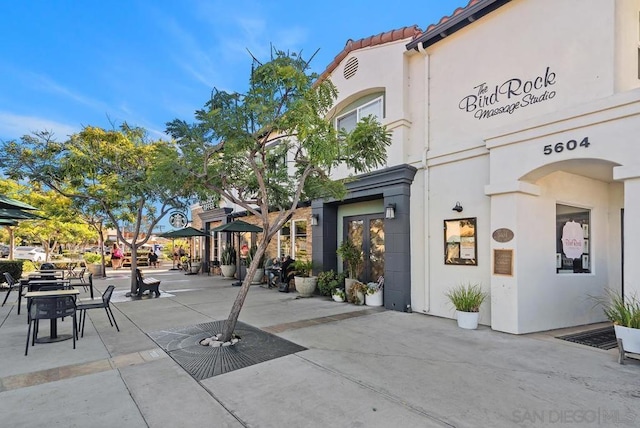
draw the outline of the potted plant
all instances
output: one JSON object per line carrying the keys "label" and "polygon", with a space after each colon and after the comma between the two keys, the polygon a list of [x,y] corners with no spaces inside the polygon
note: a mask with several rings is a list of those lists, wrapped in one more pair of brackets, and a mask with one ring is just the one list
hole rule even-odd
{"label": "potted plant", "polygon": [[313,266],[314,268],[312,260],[298,259],[293,263],[295,287],[301,297],[311,297],[316,289],[318,277],[312,276]]}
{"label": "potted plant", "polygon": [[349,291],[355,281],[357,281],[357,276],[363,260],[363,253],[361,248],[355,245],[351,239],[345,239],[340,245],[337,250],[337,254],[341,257],[343,261],[347,266],[348,277],[345,281],[345,288],[348,300],[350,295]]}
{"label": "potted plant", "polygon": [[221,257],[221,266],[220,266],[222,274],[225,278],[233,279],[236,271],[236,253],[235,249],[231,246],[227,246],[222,250]]}
{"label": "potted plant", "polygon": [[380,276],[377,282],[371,282],[367,283],[366,291],[365,296],[365,304],[368,306],[383,306],[383,297],[384,277]]}
{"label": "potted plant", "polygon": [[346,295],[344,289],[340,288],[335,288],[332,292],[332,297],[334,301],[339,302],[344,302],[346,299]]}
{"label": "potted plant", "polygon": [[347,292],[347,299],[348,301],[357,305],[363,305],[365,302],[365,296],[367,285],[361,282],[356,280],[352,285]]}
{"label": "potted plant", "polygon": [[620,353],[619,362],[622,363],[624,358],[624,352],[640,353],[640,300],[635,295],[624,297],[618,292],[608,289],[605,297],[597,299],[602,306],[606,317],[613,322]]}
{"label": "potted plant", "polygon": [[323,271],[318,274],[317,287],[321,295],[326,296],[333,296],[333,291],[344,286],[344,280],[347,274],[341,273],[337,273],[333,270],[328,271]]}
{"label": "potted plant", "polygon": [[195,257],[191,263],[190,266],[190,270],[192,274],[196,274],[199,273],[201,266],[201,261],[200,257]]}
{"label": "potted plant", "polygon": [[95,276],[103,276],[102,265],[102,255],[95,253],[84,253],[83,257],[87,265],[87,270]]}
{"label": "potted plant", "polygon": [[[265,254],[263,254],[258,263],[258,267],[252,279],[252,284],[262,284],[265,273],[264,265],[265,259]],[[251,246],[247,255],[247,269],[252,262],[254,258],[257,251],[257,246],[255,244]]]}
{"label": "potted plant", "polygon": [[487,296],[487,293],[483,291],[480,284],[469,284],[465,285],[460,285],[448,291],[446,295],[457,311],[457,321],[459,327],[467,329],[476,329],[478,325],[479,311],[481,305]]}

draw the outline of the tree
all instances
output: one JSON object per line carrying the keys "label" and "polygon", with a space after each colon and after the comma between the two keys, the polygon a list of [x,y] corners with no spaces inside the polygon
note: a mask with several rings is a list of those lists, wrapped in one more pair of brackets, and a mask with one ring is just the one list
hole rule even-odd
{"label": "tree", "polygon": [[[241,94],[215,90],[203,109],[197,111],[195,124],[177,119],[167,124],[167,132],[177,140],[183,156],[181,164],[185,171],[207,188],[258,217],[263,230],[254,258],[223,328],[221,340],[230,340],[255,271],[271,239],[291,216],[301,200],[325,196],[343,198],[346,193],[344,182],[330,179],[330,170],[344,163],[357,174],[384,165],[386,158],[386,148],[390,143],[390,133],[371,117],[363,119],[352,132],[336,131],[329,116],[337,95],[336,87],[328,80],[317,80],[317,75],[309,72],[309,63],[299,55],[274,50],[270,61],[252,68],[248,92]],[[269,212],[278,212],[271,222]]]}
{"label": "tree", "polygon": [[[75,201],[80,206],[87,206],[92,214],[103,214],[116,229],[118,239],[131,249],[132,256],[131,273],[131,294],[136,292],[136,278],[135,274],[137,249],[149,239],[156,224],[171,210],[184,207],[188,200],[188,196],[194,193],[189,176],[181,176],[182,169],[175,167],[179,152],[174,144],[160,140],[150,141],[142,128],[130,127],[125,123],[117,130],[109,130],[88,126],[64,142],[57,142],[52,134],[46,131],[23,136],[20,142],[12,141],[1,144],[5,155],[0,165],[12,179],[27,179],[35,183],[40,183]],[[133,226],[131,237],[126,239],[122,231],[122,225],[125,221]],[[142,229],[143,221],[148,227]]]}
{"label": "tree", "polygon": [[65,197],[54,191],[41,189],[39,183],[31,183],[29,187],[10,180],[2,179],[0,183],[0,189],[2,193],[17,197],[33,206],[38,208],[37,213],[43,218],[19,222],[18,226],[13,227],[14,235],[31,243],[37,242],[44,248],[48,260],[53,251],[61,245],[69,243],[75,244],[89,239],[93,235],[88,226],[81,218],[79,222],[78,214],[72,205],[71,199]]}

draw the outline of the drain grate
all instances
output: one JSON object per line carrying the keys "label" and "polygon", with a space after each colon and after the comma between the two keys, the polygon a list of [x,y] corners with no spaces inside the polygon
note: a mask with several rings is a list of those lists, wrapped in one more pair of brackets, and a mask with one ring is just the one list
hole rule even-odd
{"label": "drain grate", "polygon": [[236,325],[235,334],[242,339],[234,346],[216,348],[200,345],[200,341],[222,331],[224,321],[215,321],[182,328],[170,329],[149,333],[150,337],[163,349],[186,371],[197,380],[201,380],[270,360],[305,350],[306,348],[241,322]]}
{"label": "drain grate", "polygon": [[556,337],[559,339],[607,350],[612,349],[617,347],[617,343],[613,326],[605,328],[597,329],[564,336]]}

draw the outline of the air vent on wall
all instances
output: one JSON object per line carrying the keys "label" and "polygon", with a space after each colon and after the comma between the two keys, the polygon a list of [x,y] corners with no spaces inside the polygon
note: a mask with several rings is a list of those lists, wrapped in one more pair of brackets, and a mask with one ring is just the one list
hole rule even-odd
{"label": "air vent on wall", "polygon": [[358,67],[358,59],[355,57],[351,57],[347,62],[344,68],[343,74],[346,80],[354,76],[357,71]]}

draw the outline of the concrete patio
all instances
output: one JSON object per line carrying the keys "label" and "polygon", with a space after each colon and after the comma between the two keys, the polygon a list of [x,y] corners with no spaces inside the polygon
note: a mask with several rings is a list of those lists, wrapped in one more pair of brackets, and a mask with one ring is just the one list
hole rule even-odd
{"label": "concrete patio", "polygon": [[[238,289],[220,276],[188,275],[178,271],[144,268],[148,275],[161,279],[162,297],[133,301],[123,296],[129,288],[129,271],[107,272],[110,277],[93,281],[100,293],[110,284],[117,286],[112,305],[121,332],[110,326],[104,310],[89,310],[85,332],[74,351],[71,341],[34,345],[24,357],[27,328],[26,309],[17,315],[17,297],[12,294],[0,313],[0,413],[3,427],[73,426],[130,427],[476,427],[547,426],[563,424],[578,426],[639,426],[640,362],[633,360],[619,366],[615,350],[604,351],[554,338],[571,330],[516,336],[496,332],[485,326],[473,331],[459,329],[454,320],[361,307],[320,297],[305,299],[252,285],[239,320],[308,349],[197,382],[152,339],[154,332],[226,319]],[[62,333],[71,331],[69,319],[58,323]],[[40,336],[48,334],[48,323],[41,323]],[[80,299],[87,299],[89,294],[81,290]]]}

